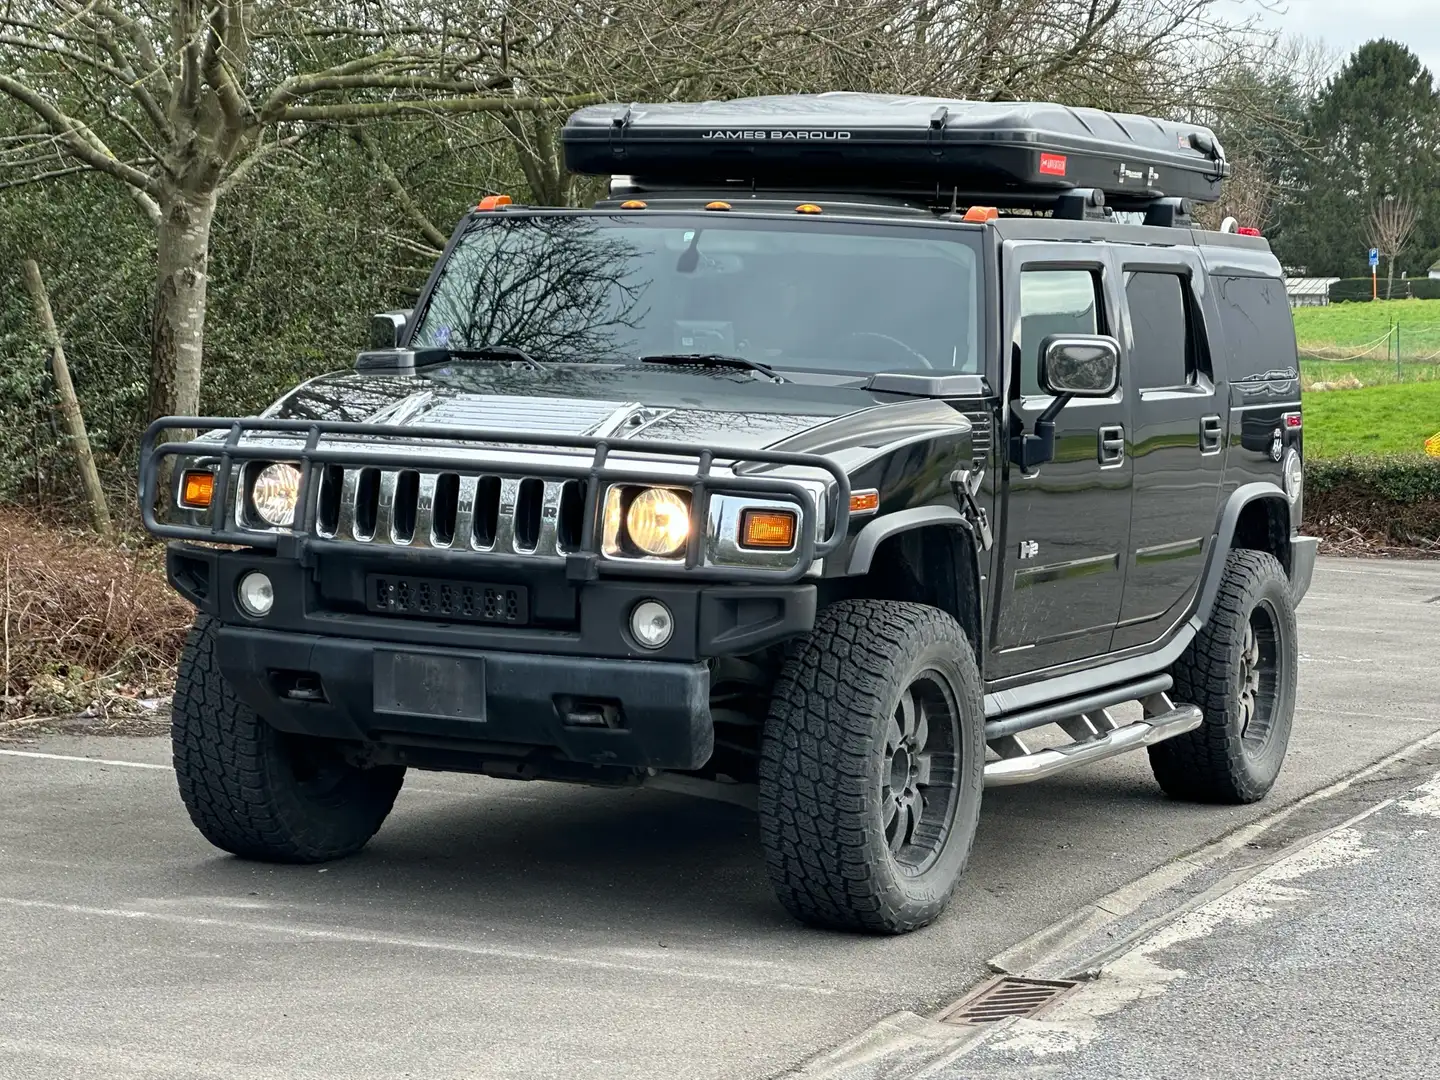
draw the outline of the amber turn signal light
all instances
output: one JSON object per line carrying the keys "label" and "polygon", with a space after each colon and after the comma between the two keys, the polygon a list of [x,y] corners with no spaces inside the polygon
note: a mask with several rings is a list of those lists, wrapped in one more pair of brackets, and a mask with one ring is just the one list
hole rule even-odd
{"label": "amber turn signal light", "polygon": [[879,492],[874,490],[853,493],[850,500],[850,512],[856,514],[870,513],[877,510],[879,505]]}
{"label": "amber turn signal light", "polygon": [[744,511],[742,516],[740,545],[745,548],[772,549],[789,549],[795,542],[797,515],[790,511],[758,510],[753,509]]}
{"label": "amber turn signal light", "polygon": [[180,504],[184,507],[191,509],[205,509],[210,507],[214,488],[214,474],[208,471],[199,470],[184,472],[182,479]]}

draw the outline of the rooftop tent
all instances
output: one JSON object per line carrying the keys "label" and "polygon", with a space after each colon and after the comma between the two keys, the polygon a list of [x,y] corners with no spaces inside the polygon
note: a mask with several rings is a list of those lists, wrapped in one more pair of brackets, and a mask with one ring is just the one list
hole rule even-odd
{"label": "rooftop tent", "polygon": [[1163,197],[1216,202],[1228,168],[1216,137],[1204,126],[1046,103],[970,101],[849,93],[827,93],[691,103],[597,105],[574,112],[563,129],[565,160],[572,172],[597,175],[627,174],[651,183],[736,183],[826,190],[927,188],[1011,196],[1018,202],[1088,187],[1104,192],[1111,206],[1141,205]]}

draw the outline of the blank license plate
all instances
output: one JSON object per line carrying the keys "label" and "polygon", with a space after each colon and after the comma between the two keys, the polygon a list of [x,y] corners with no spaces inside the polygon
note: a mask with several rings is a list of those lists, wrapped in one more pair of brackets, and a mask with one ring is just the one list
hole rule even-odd
{"label": "blank license plate", "polygon": [[448,718],[481,722],[485,721],[485,660],[477,657],[379,650],[374,653],[373,692],[375,713]]}

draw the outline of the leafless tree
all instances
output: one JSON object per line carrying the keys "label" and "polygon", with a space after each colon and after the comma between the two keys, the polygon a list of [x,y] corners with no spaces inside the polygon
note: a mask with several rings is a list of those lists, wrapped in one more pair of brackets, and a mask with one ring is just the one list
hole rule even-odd
{"label": "leafless tree", "polygon": [[377,124],[412,124],[485,130],[511,149],[535,199],[547,203],[573,203],[577,192],[558,151],[558,122],[569,109],[599,101],[691,98],[752,93],[853,89],[1000,99],[1044,96],[1078,104],[1168,112],[1195,108],[1215,70],[1245,51],[1250,36],[1217,16],[1218,0],[529,0],[524,5],[495,0],[7,0],[0,8],[0,91],[34,120],[18,130],[3,132],[0,185],[54,179],[87,170],[118,180],[155,230],[157,255],[149,407],[153,415],[196,412],[201,381],[210,234],[217,204],[231,189],[291,157],[319,130],[341,126],[352,133],[416,233],[420,253],[439,247],[446,235],[410,196],[371,129]]}
{"label": "leafless tree", "polygon": [[1371,246],[1377,249],[1387,262],[1387,299],[1392,298],[1396,258],[1405,250],[1413,235],[1419,220],[1419,209],[1415,202],[1404,196],[1387,196],[1376,204],[1368,219],[1368,232]]}

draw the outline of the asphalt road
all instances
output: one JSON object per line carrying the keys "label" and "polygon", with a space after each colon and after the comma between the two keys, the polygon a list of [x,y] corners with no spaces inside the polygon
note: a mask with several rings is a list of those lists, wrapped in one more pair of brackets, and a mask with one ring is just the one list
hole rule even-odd
{"label": "asphalt road", "polygon": [[812,932],[790,922],[771,896],[760,861],[754,819],[741,809],[657,792],[617,793],[413,773],[389,823],[360,857],[322,869],[255,866],[219,854],[193,832],[175,795],[164,740],[64,739],[0,746],[0,1078],[394,1077],[757,1078],[777,1074],[900,1008],[926,1012],[957,996],[984,975],[986,958],[1135,877],[1440,728],[1440,565],[1322,560],[1302,612],[1300,704],[1287,770],[1267,803],[1237,810],[1168,802],[1156,790],[1142,753],[1043,783],[989,792],[969,876],[944,919],[905,939],[875,940]]}
{"label": "asphalt road", "polygon": [[1035,1018],[995,1029],[981,1045],[935,1074],[935,1080],[1028,1080],[1038,1075],[1077,1080],[1224,1077],[1228,1080],[1344,1080],[1366,1075],[1395,1080],[1432,1080],[1440,1028],[1440,857],[1440,776],[1375,805],[1338,830],[1329,831],[1227,890],[1178,914],[1106,965],[1105,974]]}

